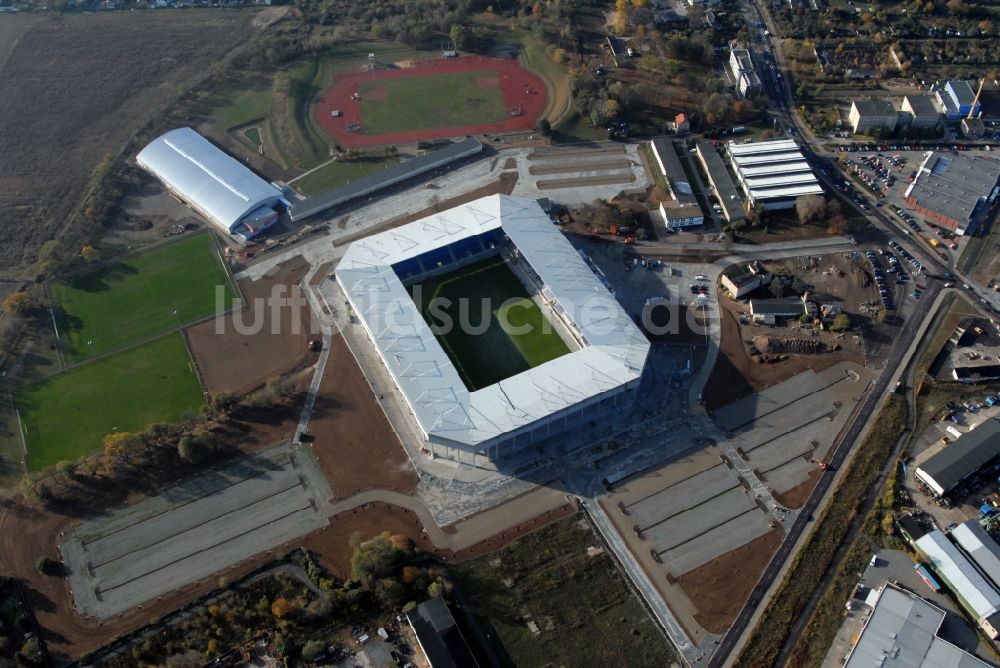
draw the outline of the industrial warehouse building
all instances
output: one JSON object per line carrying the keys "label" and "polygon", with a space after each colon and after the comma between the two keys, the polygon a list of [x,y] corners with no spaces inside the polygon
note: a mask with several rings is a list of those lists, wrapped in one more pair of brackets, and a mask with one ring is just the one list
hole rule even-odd
{"label": "industrial warehouse building", "polygon": [[885,668],[990,668],[988,663],[939,637],[947,617],[944,610],[909,592],[887,583],[883,588],[872,592],[867,601],[873,608],[845,664],[845,668],[868,668],[874,666]]}
{"label": "industrial warehouse building", "polygon": [[945,448],[921,463],[915,470],[914,474],[916,478],[926,484],[935,495],[940,496],[946,495],[963,481],[1000,455],[1000,421],[991,418],[986,420],[971,431],[963,435]]}
{"label": "industrial warehouse building", "polygon": [[727,145],[727,151],[738,182],[751,206],[760,211],[794,207],[798,197],[809,195],[823,195],[823,190],[798,146],[793,140],[780,139],[769,141],[741,144],[731,143]]}
{"label": "industrial warehouse building", "polygon": [[747,220],[747,215],[737,189],[722,159],[711,142],[702,140],[695,143],[695,150],[723,212],[725,219],[733,225]]}
{"label": "industrial warehouse building", "polygon": [[240,162],[224,152],[191,128],[184,127],[169,131],[151,142],[136,157],[137,164],[156,178],[173,194],[199,213],[216,228],[240,240],[251,239],[278,220],[277,205],[289,206],[279,189],[261,178]]}
{"label": "industrial warehouse building", "polygon": [[[534,200],[497,195],[476,200],[418,221],[352,243],[334,272],[338,283],[404,401],[429,450],[435,455],[464,462],[482,455],[494,460],[504,458],[604,414],[619,413],[631,404],[641,378],[650,344],[615,299],[603,277],[569,242]],[[551,323],[561,326],[571,352],[474,391],[469,389],[411,296],[408,286],[496,255],[503,256],[522,282]]]}
{"label": "industrial warehouse building", "polygon": [[948,80],[944,86],[935,92],[935,98],[949,120],[957,120],[970,114],[977,117],[980,112],[980,104],[976,99],[976,94],[969,82],[962,80]]}
{"label": "industrial warehouse building", "polygon": [[678,229],[703,224],[704,214],[694,195],[689,181],[678,156],[675,143],[668,138],[657,138],[651,141],[652,152],[660,169],[664,176],[671,201],[660,202],[660,212],[668,229]]}
{"label": "industrial warehouse building", "polygon": [[990,205],[994,202],[1000,189],[1000,162],[992,159],[963,153],[928,152],[918,170],[915,178],[905,192],[906,203],[913,210],[927,217],[933,223],[961,235],[973,233]]}
{"label": "industrial warehouse building", "polygon": [[935,530],[919,538],[915,543],[915,547],[926,556],[933,569],[956,596],[961,604],[973,617],[991,640],[997,638],[1000,625],[1000,594],[987,579],[972,563],[968,557],[939,530]]}

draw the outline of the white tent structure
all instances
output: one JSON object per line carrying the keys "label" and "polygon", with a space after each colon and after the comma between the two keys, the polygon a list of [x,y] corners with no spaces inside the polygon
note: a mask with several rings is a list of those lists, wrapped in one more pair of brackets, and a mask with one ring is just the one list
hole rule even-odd
{"label": "white tent structure", "polygon": [[183,127],[165,133],[148,144],[136,157],[137,164],[164,184],[167,189],[190,206],[223,232],[244,240],[254,236],[277,220],[277,213],[273,208],[280,203],[288,206],[280,190],[257,175],[239,161],[228,155],[191,128]]}
{"label": "white tent structure", "polygon": [[[428,445],[435,453],[460,460],[463,453],[482,454],[496,460],[555,434],[574,428],[629,399],[640,381],[649,348],[648,341],[617,302],[606,284],[533,200],[495,194],[351,244],[335,271],[338,281],[412,413]],[[558,318],[576,341],[575,351],[488,386],[470,391],[418,309],[399,275],[414,276],[400,268],[421,263],[416,271],[424,275],[451,270],[471,260],[515,246],[520,265],[542,297],[549,319]]]}

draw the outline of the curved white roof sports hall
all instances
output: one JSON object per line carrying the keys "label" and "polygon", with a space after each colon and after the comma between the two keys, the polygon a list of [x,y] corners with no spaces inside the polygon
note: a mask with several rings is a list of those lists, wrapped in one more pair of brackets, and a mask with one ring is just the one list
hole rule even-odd
{"label": "curved white roof sports hall", "polygon": [[[582,257],[534,200],[497,195],[486,197],[421,220],[353,243],[337,266],[335,274],[427,437],[432,441],[481,449],[513,432],[580,403],[614,394],[624,386],[638,384],[649,349],[648,341]],[[546,292],[579,332],[582,348],[484,388],[470,392],[395,271],[394,264],[493,230],[503,230],[544,284]]]}
{"label": "curved white roof sports hall", "polygon": [[281,191],[257,175],[244,165],[218,148],[191,128],[184,127],[169,131],[151,142],[136,157],[138,165],[149,172],[173,192],[215,225],[230,235],[239,233],[240,223],[248,215],[263,207],[272,207],[282,199]]}

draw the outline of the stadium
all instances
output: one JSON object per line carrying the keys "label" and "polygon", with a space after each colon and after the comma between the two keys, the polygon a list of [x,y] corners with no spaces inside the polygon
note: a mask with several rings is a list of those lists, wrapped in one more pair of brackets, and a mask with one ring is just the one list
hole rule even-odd
{"label": "stadium", "polygon": [[567,239],[533,200],[495,194],[351,244],[334,272],[351,308],[388,371],[432,454],[460,461],[472,454],[500,460],[600,417],[627,410],[639,384],[649,350],[648,341],[617,302],[605,278]]}
{"label": "stadium", "polygon": [[240,162],[228,155],[191,128],[184,127],[169,131],[151,142],[136,157],[137,164],[156,178],[173,194],[187,204],[223,232],[242,241],[252,238],[279,220],[275,205],[290,206],[279,189],[255,174]]}

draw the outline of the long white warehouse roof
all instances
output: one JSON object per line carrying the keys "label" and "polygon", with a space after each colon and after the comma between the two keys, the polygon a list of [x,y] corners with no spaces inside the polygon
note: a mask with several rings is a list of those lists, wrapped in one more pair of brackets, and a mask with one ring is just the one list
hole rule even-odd
{"label": "long white warehouse roof", "polygon": [[767,164],[759,166],[747,167],[741,167],[740,173],[746,178],[765,176],[806,171],[811,171],[810,166],[804,161],[774,164]]}
{"label": "long white warehouse roof", "polygon": [[787,139],[783,140],[774,140],[741,144],[732,143],[727,146],[727,151],[733,156],[755,155],[769,153],[778,153],[786,151],[798,151],[799,147],[794,140]]}
{"label": "long white warehouse roof", "polygon": [[239,161],[228,155],[191,128],[183,127],[165,133],[148,144],[136,157],[138,165],[149,172],[190,205],[227,233],[232,233],[243,218],[260,207],[275,205],[282,197],[281,191],[257,175]]}
{"label": "long white warehouse roof", "polygon": [[925,535],[916,541],[916,547],[928,557],[935,570],[939,572],[956,591],[959,596],[970,606],[979,619],[989,617],[1000,609],[1000,594],[975,568],[950,540],[938,529]]}
{"label": "long white warehouse roof", "polygon": [[749,166],[800,162],[805,160],[800,151],[796,151],[792,152],[784,151],[783,152],[769,153],[740,156],[733,156],[731,159],[732,163],[740,168]]}
{"label": "long white warehouse roof", "polygon": [[952,536],[960,547],[964,550],[994,585],[1000,584],[1000,545],[980,526],[976,520],[970,520],[960,524],[952,530]]}
{"label": "long white warehouse roof", "polygon": [[785,186],[793,186],[801,184],[816,184],[816,179],[812,172],[807,171],[763,178],[745,178],[744,182],[746,186],[754,190],[761,189],[779,188]]}
{"label": "long white warehouse roof", "polygon": [[[447,441],[474,448],[487,447],[490,441],[591,398],[600,396],[640,379],[649,349],[648,341],[582,257],[533,200],[495,194],[351,244],[335,271],[339,283],[348,295],[425,434],[435,442]],[[501,230],[513,243],[581,333],[585,347],[486,387],[470,392],[391,265],[492,230]]]}
{"label": "long white warehouse roof", "polygon": [[817,184],[813,184],[766,189],[750,189],[750,196],[752,200],[757,201],[789,197],[796,197],[808,195],[819,195],[824,193],[823,188]]}

